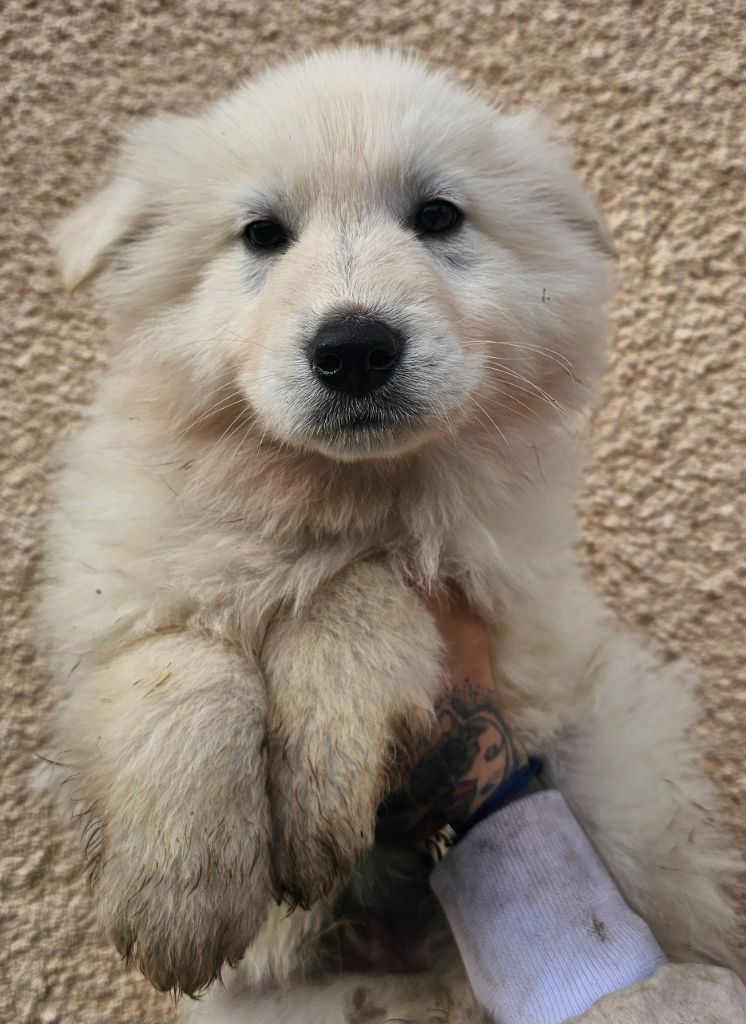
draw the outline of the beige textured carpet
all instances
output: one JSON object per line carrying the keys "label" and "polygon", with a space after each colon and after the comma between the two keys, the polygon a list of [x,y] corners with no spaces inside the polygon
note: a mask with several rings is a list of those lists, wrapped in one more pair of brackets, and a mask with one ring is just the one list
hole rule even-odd
{"label": "beige textured carpet", "polygon": [[3,187],[0,235],[2,288],[0,396],[4,578],[2,755],[3,827],[0,962],[0,1022],[133,1022],[171,1020],[169,999],[154,994],[98,940],[83,880],[74,828],[63,829],[25,788],[25,776],[43,742],[49,700],[43,668],[35,661],[29,627],[52,444],[74,421],[104,358],[99,321],[84,297],[64,297],[48,248],[47,233],[62,212],[90,189],[109,155],[118,125],[158,109],[188,110],[269,61],[316,45],[363,39],[411,45],[439,64],[448,65],[510,108],[541,104],[576,143],[581,169],[608,216],[620,254],[616,360],[606,382],[606,404],[594,423],[593,459],[582,508],[585,531],[583,552],[607,600],[626,621],[646,629],[668,655],[688,654],[702,669],[712,771],[723,787],[725,812],[743,843],[744,647],[746,616],[743,479],[745,365],[744,360],[746,183],[744,179],[743,74],[746,10],[741,0],[510,0],[369,0],[214,0],[171,3],[166,0],[8,0],[0,10]]}

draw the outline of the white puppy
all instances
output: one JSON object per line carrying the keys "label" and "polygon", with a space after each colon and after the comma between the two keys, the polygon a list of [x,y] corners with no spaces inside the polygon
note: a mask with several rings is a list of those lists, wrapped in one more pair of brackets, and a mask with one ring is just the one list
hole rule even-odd
{"label": "white puppy", "polygon": [[[385,1018],[475,1020],[479,1017],[450,946],[434,941],[442,926],[419,867],[403,901],[386,855],[372,850],[376,806],[391,785],[392,751],[429,722],[442,678],[439,636],[415,589],[454,579],[493,625],[495,671],[521,734],[539,751],[625,893],[672,955],[726,958],[731,912],[718,887],[724,842],[706,817],[714,797],[685,736],[697,712],[684,670],[661,666],[612,625],[575,568],[573,500],[578,419],[603,363],[604,307],[611,290],[608,234],[558,148],[531,115],[507,117],[409,57],[356,49],[312,56],[269,72],[198,116],[153,118],[127,135],[111,183],[65,222],[57,239],[68,286],[93,278],[110,326],[112,361],[83,430],[66,448],[50,539],[42,628],[66,694],[58,709],[56,755],[73,773],[99,915],[112,940],[158,987],[194,993],[243,958],[226,987],[189,1011],[203,1021],[372,1021]],[[370,979],[342,970],[367,937],[350,923],[388,900],[433,916],[418,954],[423,973]]]}

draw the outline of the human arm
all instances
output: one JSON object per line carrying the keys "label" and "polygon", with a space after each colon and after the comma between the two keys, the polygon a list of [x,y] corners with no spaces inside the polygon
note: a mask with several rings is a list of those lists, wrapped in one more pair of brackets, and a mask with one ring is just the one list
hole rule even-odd
{"label": "human arm", "polygon": [[[517,799],[473,827],[451,850],[432,874],[432,885],[448,916],[476,995],[497,1020],[509,1024],[553,1024],[577,1015],[608,994],[649,976],[665,959],[647,926],[627,905],[559,793],[551,790]],[[500,710],[498,693],[492,682],[485,627],[453,591],[430,605],[448,650],[450,686],[440,700],[438,726],[415,764],[412,785],[387,803],[387,812],[393,812],[399,834],[424,835],[450,823],[461,830],[526,761],[526,754]]]}

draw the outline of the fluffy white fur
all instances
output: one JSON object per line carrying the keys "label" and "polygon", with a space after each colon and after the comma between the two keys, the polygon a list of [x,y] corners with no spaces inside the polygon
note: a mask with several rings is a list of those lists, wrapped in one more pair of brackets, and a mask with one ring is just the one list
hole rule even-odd
{"label": "fluffy white fur", "polygon": [[[196,117],[158,117],[134,128],[123,144],[112,182],[63,224],[57,237],[65,280],[71,287],[93,277],[110,326],[112,363],[82,431],[66,447],[51,531],[41,627],[66,696],[59,705],[56,758],[70,767],[86,820],[85,835],[100,918],[115,942],[159,987],[198,991],[228,963],[238,964],[186,1016],[209,1024],[387,1019],[473,1021],[479,1016],[452,950],[439,945],[424,974],[315,977],[307,950],[332,928],[342,902],[366,906],[369,879],[397,873],[372,847],[375,806],[391,781],[390,751],[426,722],[441,679],[439,640],[413,589],[455,579],[493,625],[494,666],[511,715],[568,799],[628,898],[673,957],[730,960],[733,914],[719,887],[730,864],[709,813],[716,801],[687,732],[699,713],[687,669],[659,663],[612,623],[573,564],[579,416],[603,363],[605,313],[612,286],[607,233],[559,148],[532,114],[508,118],[410,57],[355,49],[319,54],[271,71]],[[408,337],[395,413],[371,428],[346,428],[331,414],[321,423],[313,415],[321,399],[309,369],[305,346],[324,319],[351,310],[386,320]],[[465,210],[464,224],[449,238],[419,238],[409,223],[418,202],[443,195]],[[294,242],[279,254],[249,252],[240,235],[248,220],[272,215],[287,224]],[[289,917],[273,893],[301,905]]]}

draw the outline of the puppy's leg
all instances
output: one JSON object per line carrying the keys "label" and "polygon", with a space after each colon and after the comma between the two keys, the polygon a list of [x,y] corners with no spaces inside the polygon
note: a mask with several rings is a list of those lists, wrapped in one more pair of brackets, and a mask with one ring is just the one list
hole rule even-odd
{"label": "puppy's leg", "polygon": [[377,806],[386,791],[393,743],[405,735],[430,727],[432,708],[442,677],[440,640],[432,618],[416,595],[405,588],[383,564],[359,561],[327,584],[304,610],[280,617],[267,634],[262,660],[269,696],[268,732],[270,759],[269,782],[274,834],[273,868],[277,889],[304,907],[330,892],[336,882],[345,879],[372,844]]}
{"label": "puppy's leg", "polygon": [[62,741],[68,749],[87,822],[84,831],[100,918],[121,952],[134,962],[157,988],[195,992],[215,978],[223,962],[239,959],[266,917],[270,891],[268,864],[269,813],[266,804],[266,775],[263,748],[265,705],[262,682],[243,659],[217,644],[186,635],[165,635],[137,643],[85,678],[64,708]]}

